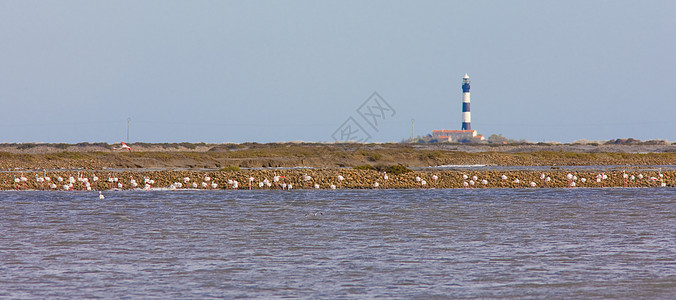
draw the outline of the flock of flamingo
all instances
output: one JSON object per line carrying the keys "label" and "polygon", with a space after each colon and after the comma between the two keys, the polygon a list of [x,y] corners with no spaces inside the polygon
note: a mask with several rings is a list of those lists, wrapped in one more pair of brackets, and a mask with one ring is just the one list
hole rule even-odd
{"label": "flock of flamingo", "polygon": [[[40,190],[62,190],[66,191],[79,190],[101,190],[105,189],[114,190],[131,189],[148,190],[153,189],[156,181],[145,175],[142,183],[137,182],[131,175],[127,182],[113,175],[109,175],[107,179],[103,180],[95,175],[89,178],[78,172],[76,176],[50,178],[45,171],[43,176],[35,175],[35,186]],[[271,181],[264,177],[262,181],[258,181],[252,176],[248,178],[248,186],[240,188],[240,183],[236,180],[229,179],[224,182],[227,189],[273,189],[290,190],[295,187],[287,177],[274,174]],[[213,181],[207,174],[195,181],[189,177],[185,177],[159,189],[175,190],[180,189],[219,189],[219,184]],[[625,187],[639,186],[639,183],[647,180],[651,185],[665,187],[664,177],[660,168],[656,176],[644,176],[643,174],[631,175],[623,171],[621,176]],[[591,180],[568,173],[565,177],[568,187],[591,186],[604,187],[604,183],[610,178],[606,173],[599,173]],[[465,188],[486,187],[489,183],[488,179],[463,174],[461,186]],[[427,181],[419,176],[415,177],[416,186],[420,188],[437,188],[439,176],[435,174],[430,177],[432,181],[429,186]],[[551,187],[552,178],[546,174],[542,172],[539,184],[534,181],[529,182],[527,186],[534,188],[539,186],[544,187]],[[391,180],[387,173],[382,173],[381,180],[374,180],[371,185],[372,189],[387,188]],[[314,182],[310,175],[304,174],[300,179],[303,184],[302,189],[321,189],[320,185]],[[22,174],[14,179],[14,190],[26,190],[29,179]],[[509,177],[503,173],[500,177],[502,188],[509,184],[517,185],[522,184],[518,177]],[[345,178],[341,175],[337,175],[335,183],[328,186],[330,190],[341,189]]]}

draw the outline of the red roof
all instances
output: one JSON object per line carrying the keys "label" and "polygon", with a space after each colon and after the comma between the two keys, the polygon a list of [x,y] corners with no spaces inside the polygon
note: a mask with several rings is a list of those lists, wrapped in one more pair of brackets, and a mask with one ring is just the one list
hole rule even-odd
{"label": "red roof", "polygon": [[473,132],[476,130],[433,130],[433,133],[468,133]]}

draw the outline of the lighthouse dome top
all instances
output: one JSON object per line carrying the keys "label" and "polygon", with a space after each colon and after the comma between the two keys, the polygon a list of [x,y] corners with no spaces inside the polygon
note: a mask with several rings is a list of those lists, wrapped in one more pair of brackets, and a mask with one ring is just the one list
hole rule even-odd
{"label": "lighthouse dome top", "polygon": [[466,73],[463,78],[465,79],[469,79],[469,77],[467,73]]}

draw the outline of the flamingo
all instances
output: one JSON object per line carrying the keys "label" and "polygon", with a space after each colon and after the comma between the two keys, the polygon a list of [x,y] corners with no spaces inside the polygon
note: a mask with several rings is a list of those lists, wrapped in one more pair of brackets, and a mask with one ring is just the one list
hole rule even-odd
{"label": "flamingo", "polygon": [[535,182],[531,181],[530,184],[531,187],[535,188],[537,185]]}
{"label": "flamingo", "polygon": [[214,183],[211,184],[211,187],[212,189],[216,189],[218,185],[218,184],[214,182]]}
{"label": "flamingo", "polygon": [[276,173],[275,173],[273,178],[273,182],[275,183],[276,188],[280,188],[279,187],[280,176],[276,175]]}
{"label": "flamingo", "polygon": [[434,182],[434,187],[436,188],[438,177],[437,175],[433,175],[432,178]]}
{"label": "flamingo", "polygon": [[121,148],[118,149],[124,149],[129,151],[130,152],[134,151],[127,145],[127,144],[122,141],[120,142],[121,144]]}
{"label": "flamingo", "polygon": [[306,188],[309,188],[310,182],[312,179],[312,177],[306,174],[304,176],[304,180],[306,183]]}
{"label": "flamingo", "polygon": [[105,196],[101,193],[103,192],[99,191],[99,198],[100,200],[104,200],[105,198]]}
{"label": "flamingo", "polygon": [[483,184],[484,186],[488,184],[488,181],[485,179],[484,178],[481,182],[482,186]]}
{"label": "flamingo", "polygon": [[75,189],[74,184],[76,183],[76,179],[72,176],[69,176],[68,179],[69,185]]}
{"label": "flamingo", "polygon": [[469,186],[468,182],[464,181],[463,184],[462,182],[463,188],[467,188]]}
{"label": "flamingo", "polygon": [[253,189],[252,188],[253,180],[254,182],[254,177],[250,177],[248,178],[249,186],[249,190]]}
{"label": "flamingo", "polygon": [[375,189],[378,189],[379,185],[380,184],[376,181],[373,185],[374,190]]}
{"label": "flamingo", "polygon": [[22,189],[26,189],[27,188],[26,185],[28,179],[22,174],[24,173],[21,173],[20,182],[21,180],[22,185]]}
{"label": "flamingo", "polygon": [[344,179],[345,178],[341,175],[338,175],[337,177],[339,184],[338,183],[338,188],[341,188],[342,186],[342,182]]}
{"label": "flamingo", "polygon": [[320,185],[318,184],[314,184],[314,188],[317,189],[321,188],[320,187]]}
{"label": "flamingo", "polygon": [[337,187],[333,184],[331,184],[330,187],[331,190],[335,190],[336,188]]}
{"label": "flamingo", "polygon": [[475,181],[474,180],[470,180],[469,183],[470,187],[474,187],[475,183]]}
{"label": "flamingo", "polygon": [[421,180],[421,187],[424,187],[422,188],[426,187],[427,183],[425,180]]}
{"label": "flamingo", "polygon": [[36,176],[36,182],[39,183],[39,188],[40,190],[44,189],[44,178],[42,177],[38,177],[37,173],[35,176]]}
{"label": "flamingo", "polygon": [[387,184],[389,177],[386,172],[383,172],[383,176],[384,184],[385,188],[387,188]]}

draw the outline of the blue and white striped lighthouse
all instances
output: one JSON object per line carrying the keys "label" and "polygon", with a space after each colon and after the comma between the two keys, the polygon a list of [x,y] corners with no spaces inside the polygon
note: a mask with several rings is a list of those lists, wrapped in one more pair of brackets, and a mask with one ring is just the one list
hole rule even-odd
{"label": "blue and white striped lighthouse", "polygon": [[471,126],[470,103],[470,82],[468,74],[466,73],[463,78],[462,85],[463,95],[462,118],[462,125],[461,130],[471,130]]}

